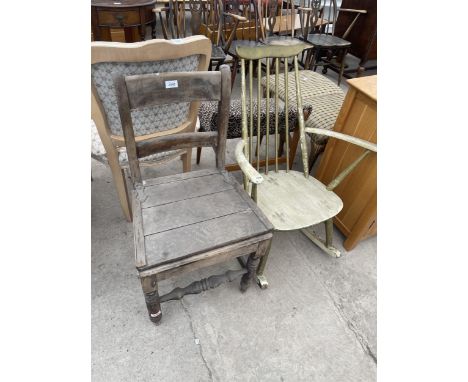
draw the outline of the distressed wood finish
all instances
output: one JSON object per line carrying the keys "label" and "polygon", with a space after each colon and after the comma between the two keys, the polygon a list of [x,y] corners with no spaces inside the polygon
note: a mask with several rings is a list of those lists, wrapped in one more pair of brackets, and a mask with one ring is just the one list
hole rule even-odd
{"label": "distressed wood finish", "polygon": [[202,101],[209,100],[221,100],[219,84],[221,73],[216,71],[213,76],[209,73],[199,73],[197,77],[193,77],[191,73],[162,73],[132,76],[126,78],[127,93],[131,99],[130,108],[137,108],[152,107],[172,103],[178,103],[187,102],[193,99]]}
{"label": "distressed wood finish", "polygon": [[[332,190],[347,182],[349,175],[372,153],[378,149],[374,143],[344,134],[313,128],[305,129],[303,114],[298,114],[299,138],[302,154],[303,173],[289,170],[289,166],[280,171],[278,167],[278,125],[275,120],[275,136],[276,156],[274,169],[268,170],[268,153],[265,162],[264,174],[258,164],[260,148],[257,141],[256,155],[253,150],[253,117],[247,113],[247,103],[252,101],[252,90],[253,78],[252,63],[256,60],[267,60],[274,59],[274,81],[276,88],[279,88],[279,59],[285,60],[285,71],[282,79],[285,83],[285,93],[287,94],[288,75],[295,76],[297,109],[302,110],[302,98],[297,56],[305,49],[305,45],[287,46],[271,46],[251,48],[239,47],[237,52],[241,58],[242,140],[237,144],[235,154],[244,175],[244,188],[251,191],[251,195],[265,215],[271,222],[276,230],[291,230],[302,229],[305,235],[332,257],[339,257],[341,253],[332,246],[333,226],[333,218],[343,209],[343,202]],[[325,135],[357,145],[356,149],[361,150],[361,155],[349,162],[329,181],[328,186],[309,175],[305,131]],[[326,238],[324,242],[311,230],[312,226],[320,223],[325,223]],[[263,273],[267,258],[267,255],[261,259],[257,274],[261,284],[266,282]],[[289,67],[288,60],[293,53],[294,72],[288,74]],[[249,86],[248,92],[245,77],[247,65],[249,69],[248,80]],[[270,80],[268,71],[266,83],[269,84]],[[257,168],[252,163],[255,155]],[[288,147],[288,134],[284,140]],[[268,85],[266,94],[270,94]],[[270,128],[267,121],[267,132]]]}
{"label": "distressed wood finish", "polygon": [[[341,138],[341,135],[332,135],[328,143],[315,176],[324,183],[328,184],[364,153],[362,147],[376,152],[377,146],[377,75],[353,79],[347,81],[350,87],[333,130],[337,134],[345,134],[353,136],[346,140],[339,140],[333,137]],[[377,206],[377,158],[373,153],[362,160],[358,167],[337,186],[334,191],[343,200],[344,208],[334,219],[334,223],[347,238],[344,243],[345,250],[351,251],[362,239],[376,234]],[[370,145],[363,145],[359,143],[363,140],[371,141]]]}
{"label": "distressed wood finish", "polygon": [[264,182],[258,186],[258,205],[277,230],[293,230],[307,227],[318,224],[334,216],[342,209],[343,205],[341,199],[333,192],[327,190],[326,186],[316,179],[311,176],[307,178],[301,173],[294,171],[287,172],[283,171],[276,172],[272,171],[265,178]]}
{"label": "distressed wood finish", "polygon": [[[194,55],[199,55],[198,71],[207,70],[211,51],[211,44],[205,36],[192,36],[176,43],[164,40],[152,40],[130,44],[98,41],[91,43],[91,65],[106,62],[141,62],[152,61],[175,60]],[[125,217],[128,221],[132,221],[132,211],[124,171],[120,165],[118,157],[119,150],[125,146],[124,136],[116,135],[112,133],[108,124],[106,114],[93,82],[91,82],[91,116],[97,128],[101,140],[106,152],[106,156],[110,167],[120,203]],[[143,142],[151,138],[169,135],[182,132],[193,132],[195,129],[199,105],[192,102],[187,121],[174,129],[156,132],[136,137],[136,142]],[[190,167],[191,152],[183,155],[184,163],[184,171],[189,171]]]}
{"label": "distressed wood finish", "polygon": [[[224,156],[230,97],[230,75],[228,67],[223,65],[219,73],[213,72],[187,73],[174,77],[170,73],[166,77],[182,79],[187,86],[193,85],[192,90],[181,87],[174,89],[172,101],[182,99],[188,102],[204,99],[218,100],[219,131],[193,134],[184,133],[166,137],[159,137],[140,145],[135,141],[131,116],[131,111],[161,102],[168,90],[163,84],[166,78],[162,76],[151,75],[115,77],[118,103],[134,187],[134,235],[136,264],[143,290],[150,320],[158,324],[162,316],[160,303],[181,298],[187,294],[197,294],[244,275],[241,281],[241,292],[246,290],[255,274],[256,267],[261,257],[267,254],[272,235],[272,226],[244,191],[224,169]],[[212,145],[216,151],[216,169],[176,175],[143,181],[139,165],[139,157],[159,151],[189,146],[196,144]],[[215,275],[192,283],[184,288],[177,288],[163,296],[159,295],[157,283],[165,278],[249,254],[247,269],[227,271],[224,275]],[[207,82],[203,92],[201,81]]]}

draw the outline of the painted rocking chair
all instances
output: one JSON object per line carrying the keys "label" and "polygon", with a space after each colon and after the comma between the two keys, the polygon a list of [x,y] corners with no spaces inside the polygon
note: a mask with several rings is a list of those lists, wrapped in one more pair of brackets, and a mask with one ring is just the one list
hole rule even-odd
{"label": "painted rocking chair", "polygon": [[[244,187],[273,225],[276,230],[294,230],[299,229],[326,253],[334,257],[340,257],[340,252],[332,246],[333,226],[333,217],[339,213],[343,206],[342,201],[333,191],[348,174],[371,153],[377,151],[376,145],[366,141],[339,133],[315,128],[305,128],[303,114],[298,113],[303,168],[302,172],[290,170],[289,163],[295,159],[287,157],[285,170],[280,170],[277,160],[281,126],[278,126],[278,118],[273,121],[267,118],[266,134],[263,147],[261,140],[255,138],[261,135],[260,129],[255,130],[253,118],[247,114],[252,114],[252,108],[248,109],[247,105],[252,102],[252,85],[254,81],[251,68],[257,62],[267,61],[267,68],[264,94],[269,94],[270,75],[274,77],[277,89],[281,78],[288,93],[288,75],[295,76],[296,92],[296,105],[288,105],[288,96],[284,100],[286,109],[293,107],[302,110],[301,82],[300,81],[297,56],[309,46],[305,45],[281,46],[237,47],[237,52],[241,59],[242,139],[235,148],[236,159],[243,172],[244,178]],[[325,135],[353,143],[365,149],[364,153],[336,177],[330,184],[326,185],[309,175],[306,138],[306,133]],[[260,262],[257,272],[257,281],[261,287],[266,287],[268,283],[263,273],[267,259],[266,255]],[[320,223],[324,223],[326,228],[326,237],[323,242],[310,228]],[[284,61],[284,73],[280,76],[280,61]],[[288,72],[289,64],[293,60],[294,72]],[[249,71],[249,90],[246,89],[246,75]],[[275,109],[279,106],[277,92],[274,99]],[[289,134],[286,134],[286,153],[288,153]],[[271,152],[275,160],[273,165],[269,167]],[[257,106],[260,100],[262,92],[258,92]],[[274,135],[274,142],[270,141],[270,135]],[[266,160],[260,160],[263,152]],[[270,71],[270,66],[274,66],[274,71]],[[269,96],[265,102],[270,103]],[[259,75],[257,81],[262,81]],[[264,171],[260,173],[262,166]]]}

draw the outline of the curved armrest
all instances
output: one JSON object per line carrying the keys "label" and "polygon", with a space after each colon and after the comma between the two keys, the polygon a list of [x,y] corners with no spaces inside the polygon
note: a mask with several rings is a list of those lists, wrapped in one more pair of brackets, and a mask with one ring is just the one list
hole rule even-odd
{"label": "curved armrest", "polygon": [[298,7],[297,9],[300,11],[306,11],[310,12],[314,9],[307,7]]}
{"label": "curved armrest", "polygon": [[310,133],[329,136],[335,138],[352,143],[356,145],[371,151],[377,152],[377,145],[371,142],[345,134],[336,132],[334,131],[317,128],[312,128],[308,127],[310,128],[305,128],[305,132]]}
{"label": "curved armrest", "polygon": [[235,151],[235,156],[238,163],[242,171],[248,178],[251,182],[255,184],[259,184],[263,182],[263,178],[248,161],[243,152],[243,149],[245,144],[242,139],[236,146]]}
{"label": "curved armrest", "polygon": [[245,17],[234,14],[227,12],[225,13],[224,14],[224,15],[229,16],[241,22],[243,22],[247,21],[247,18]]}
{"label": "curved armrest", "polygon": [[340,8],[339,11],[342,12],[358,13],[363,14],[367,14],[367,10],[350,9]]}

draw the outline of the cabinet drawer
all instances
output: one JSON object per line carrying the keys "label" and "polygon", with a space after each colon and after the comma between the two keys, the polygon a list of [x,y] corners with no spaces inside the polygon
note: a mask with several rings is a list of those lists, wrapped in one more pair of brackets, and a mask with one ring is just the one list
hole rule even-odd
{"label": "cabinet drawer", "polygon": [[138,10],[124,10],[120,11],[102,10],[98,10],[98,22],[99,26],[119,27],[120,26],[129,26],[136,25],[140,24],[140,14]]}

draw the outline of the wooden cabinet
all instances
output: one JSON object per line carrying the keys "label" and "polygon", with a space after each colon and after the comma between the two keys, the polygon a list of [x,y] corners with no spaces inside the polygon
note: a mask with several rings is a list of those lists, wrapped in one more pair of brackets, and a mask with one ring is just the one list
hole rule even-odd
{"label": "wooden cabinet", "polygon": [[124,31],[124,42],[133,42],[145,39],[146,27],[149,24],[152,28],[152,32],[153,38],[155,31],[155,16],[153,10],[156,0],[121,0],[117,2],[106,0],[91,0],[91,9],[92,33],[94,41],[113,41],[113,31]]}
{"label": "wooden cabinet", "polygon": [[[361,239],[377,234],[377,155],[371,154],[362,161],[359,165],[334,191],[343,201],[344,206],[341,212],[335,217],[334,222],[337,227],[347,238],[344,243],[345,250],[352,250]],[[333,130],[373,142],[377,144],[377,76],[369,76],[348,80],[349,89]],[[326,185],[363,152],[362,148],[346,142],[330,138],[325,149],[324,154],[317,170],[316,178]]]}

